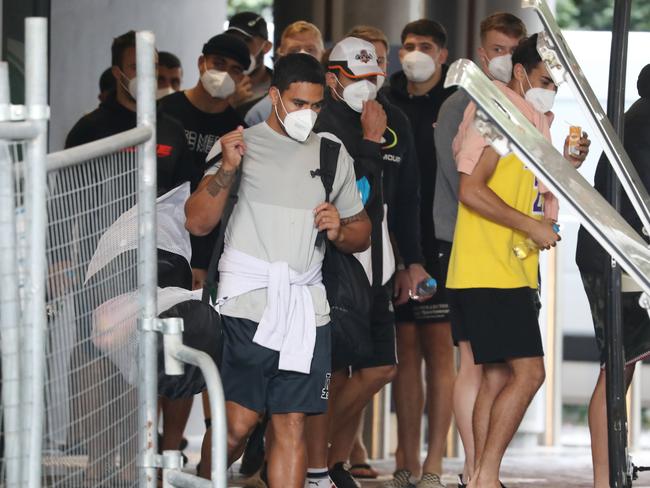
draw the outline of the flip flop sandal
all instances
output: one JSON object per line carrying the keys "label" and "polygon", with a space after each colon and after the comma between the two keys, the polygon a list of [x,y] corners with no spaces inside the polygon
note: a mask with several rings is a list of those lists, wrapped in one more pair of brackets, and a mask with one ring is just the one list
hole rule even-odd
{"label": "flip flop sandal", "polygon": [[355,464],[350,467],[349,471],[353,476],[354,478],[363,479],[375,479],[380,475],[373,467],[366,463],[361,463],[359,464]]}

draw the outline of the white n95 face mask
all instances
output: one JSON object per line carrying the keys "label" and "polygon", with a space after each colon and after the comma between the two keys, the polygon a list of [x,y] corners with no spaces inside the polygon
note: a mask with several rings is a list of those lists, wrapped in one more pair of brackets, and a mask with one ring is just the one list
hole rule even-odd
{"label": "white n95 face mask", "polygon": [[280,118],[277,109],[277,104],[275,107],[276,116],[288,135],[293,139],[299,142],[304,142],[309,136],[313,128],[317,118],[317,114],[312,109],[303,109],[291,112],[287,111],[280,96],[279,95],[280,103],[286,114],[284,121]]}
{"label": "white n95 face mask", "polygon": [[404,56],[401,62],[403,70],[408,80],[415,82],[422,82],[431,78],[436,70],[436,65],[433,59],[428,55],[416,50],[414,50]]}
{"label": "white n95 face mask", "polygon": [[213,69],[205,69],[200,78],[201,83],[205,89],[212,97],[216,98],[225,99],[234,93],[236,88],[235,83],[231,76],[226,72]]}
{"label": "white n95 face mask", "polygon": [[166,96],[171,94],[175,92],[174,91],[173,88],[169,87],[165,87],[167,88],[162,88],[157,90],[156,93],[156,99],[158,100],[165,97]]}
{"label": "white n95 face mask", "polygon": [[513,67],[511,54],[507,54],[492,58],[488,64],[488,71],[495,79],[507,84],[511,81],[512,75],[512,71]]}
{"label": "white n95 face mask", "polygon": [[[353,83],[345,87],[344,86],[342,97],[349,107],[358,112],[363,111],[363,102],[375,99],[377,94],[377,85],[367,80],[361,80]],[[343,87],[343,86],[337,78],[337,82]]]}
{"label": "white n95 face mask", "polygon": [[120,79],[120,84],[124,87],[133,99],[133,100],[137,100],[137,75],[130,79],[125,75],[123,71],[120,71],[124,79],[129,80],[126,84]]}
{"label": "white n95 face mask", "polygon": [[528,83],[531,88],[525,92],[524,98],[539,112],[544,113],[551,111],[553,107],[556,94],[555,90],[551,90],[542,88],[533,88],[528,78],[527,73],[525,73]]}

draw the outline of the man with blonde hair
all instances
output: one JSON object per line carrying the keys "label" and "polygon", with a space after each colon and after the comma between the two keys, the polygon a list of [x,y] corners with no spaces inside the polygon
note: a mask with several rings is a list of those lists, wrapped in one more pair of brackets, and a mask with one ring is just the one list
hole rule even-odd
{"label": "man with blonde hair", "polygon": [[[457,169],[452,149],[452,141],[456,135],[465,110],[470,101],[469,96],[459,89],[443,103],[440,109],[434,135],[437,162],[433,206],[433,220],[436,240],[440,249],[451,250],[458,209],[458,191],[460,175]],[[456,424],[461,437],[465,455],[465,463],[459,486],[473,475],[474,467],[474,439],[472,429],[472,416],[477,395],[481,384],[483,368],[475,363],[469,339],[452,319],[451,324],[451,333],[455,346],[459,348],[460,364],[454,385],[453,400],[453,408]],[[478,49],[479,62],[484,72],[491,78],[507,83],[512,75],[512,54],[522,38],[526,37],[526,27],[522,20],[512,14],[505,12],[496,12],[482,20],[480,26],[480,45]],[[442,258],[442,267],[446,270],[448,266],[449,252],[444,252]]]}
{"label": "man with blonde hair", "polygon": [[[314,24],[301,20],[293,23],[286,27],[282,34],[280,46],[276,52],[278,57],[293,53],[305,53],[310,55],[321,61],[324,51],[324,46],[322,36],[320,30]],[[267,119],[271,112],[272,106],[270,98],[267,94],[250,109],[245,116],[245,121],[248,126],[253,126]]]}

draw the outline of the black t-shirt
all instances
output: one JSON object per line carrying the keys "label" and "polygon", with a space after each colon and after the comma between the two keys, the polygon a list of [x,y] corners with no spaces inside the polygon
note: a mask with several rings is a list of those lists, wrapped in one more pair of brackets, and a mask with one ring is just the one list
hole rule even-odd
{"label": "black t-shirt", "polygon": [[[206,113],[194,106],[183,92],[178,92],[162,98],[159,103],[160,109],[166,114],[174,118],[183,126],[193,166],[200,176],[192,185],[192,190],[195,189],[207,168],[206,158],[213,145],[223,135],[234,130],[240,125],[246,127],[238,113],[229,106],[223,113]],[[200,237],[191,235],[192,249],[192,268],[207,269],[219,231],[218,225],[209,235]]]}
{"label": "black t-shirt", "polygon": [[[646,189],[650,191],[650,98],[641,98],[632,105],[625,114],[624,131],[624,146]],[[590,273],[603,274],[610,265],[610,256],[591,235],[581,226],[578,235],[576,254],[576,261],[581,273]],[[642,224],[627,195],[622,191],[621,200],[621,216],[642,236],[647,240],[649,239],[642,233]],[[606,196],[608,171],[610,164],[604,152],[598,163],[594,179],[594,187],[601,195]]]}
{"label": "black t-shirt", "polygon": [[[189,157],[182,126],[171,117],[157,113],[157,192],[159,196],[186,181],[196,181],[197,176],[192,167],[187,164]],[[65,142],[65,147],[68,148],[87,143],[135,128],[137,124],[137,114],[119,103],[114,97],[110,97],[96,109],[81,118],[70,131]]]}
{"label": "black t-shirt", "polygon": [[385,142],[380,144],[363,139],[363,133],[359,113],[348,107],[346,103],[335,100],[326,91],[326,103],[317,120],[314,131],[318,133],[331,133],[340,140],[354,160],[356,180],[366,179],[369,185],[369,195],[364,205],[372,224],[372,244],[371,248],[374,286],[380,285],[382,274],[382,234],[383,206],[385,202],[388,207],[388,229],[395,234],[399,251],[406,264],[423,261],[421,252],[418,219],[419,211],[418,174],[409,122],[401,111],[381,97],[377,99],[387,113],[387,128],[384,134]]}
{"label": "black t-shirt", "polygon": [[443,65],[441,79],[429,92],[421,96],[413,96],[408,93],[407,88],[408,81],[403,71],[398,72],[391,76],[390,85],[382,89],[382,93],[394,104],[404,112],[409,120],[412,128],[418,157],[421,186],[420,187],[420,211],[422,242],[424,251],[428,254],[436,249],[433,219],[433,204],[437,164],[434,137],[434,130],[440,108],[446,99],[455,92],[456,87],[444,88],[444,82],[448,69],[447,65]]}
{"label": "black t-shirt", "polygon": [[160,108],[163,112],[176,119],[184,128],[188,148],[195,166],[202,174],[207,169],[205,161],[208,154],[215,142],[223,135],[235,129],[240,125],[245,126],[243,121],[236,111],[229,107],[222,113],[210,113],[204,112],[194,106],[183,91],[168,95],[159,101]]}

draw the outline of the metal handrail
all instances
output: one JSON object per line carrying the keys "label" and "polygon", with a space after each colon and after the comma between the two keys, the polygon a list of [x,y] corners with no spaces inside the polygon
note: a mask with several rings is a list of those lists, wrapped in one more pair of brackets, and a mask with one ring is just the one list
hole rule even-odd
{"label": "metal handrail", "polygon": [[55,171],[86,162],[93,159],[111,154],[124,149],[134,147],[144,143],[152,137],[153,131],[151,127],[143,126],[139,126],[132,129],[104,138],[60,151],[48,154],[47,159],[47,172]]}
{"label": "metal handrail", "polygon": [[217,368],[212,358],[207,353],[189,347],[182,344],[182,334],[177,330],[166,333],[164,337],[165,366],[167,374],[180,372],[174,360],[196,366],[200,369],[205,379],[208,394],[212,423],[211,442],[211,483],[189,485],[172,483],[172,486],[182,487],[187,486],[197,487],[208,486],[215,488],[227,488],[227,428],[225,406],[225,398],[221,379]]}
{"label": "metal handrail", "polygon": [[498,153],[502,155],[513,152],[524,161],[537,177],[559,197],[563,197],[578,215],[585,228],[640,286],[650,296],[650,252],[643,239],[578,172],[541,134],[497,87],[487,77],[479,67],[469,60],[461,58],[450,66],[445,83],[446,87],[457,85],[464,89],[480,109],[477,118],[477,129],[487,138]]}

